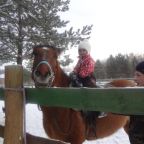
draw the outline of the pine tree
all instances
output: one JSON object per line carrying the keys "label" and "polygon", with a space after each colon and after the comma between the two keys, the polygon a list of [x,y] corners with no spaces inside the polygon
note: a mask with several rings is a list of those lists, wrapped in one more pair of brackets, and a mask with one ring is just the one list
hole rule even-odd
{"label": "pine tree", "polygon": [[117,66],[115,59],[111,54],[110,57],[107,59],[106,64],[106,68],[107,78],[116,78],[117,72],[117,68],[118,64]]}
{"label": "pine tree", "polygon": [[127,78],[130,74],[129,62],[128,57],[127,55],[117,54],[119,55],[115,56],[116,66],[117,64],[116,71],[116,77],[118,78],[122,77],[123,78]]}
{"label": "pine tree", "polygon": [[97,60],[96,62],[95,69],[95,73],[94,71],[96,78],[97,79],[105,79],[106,77],[105,66],[104,62],[103,64],[100,60]]}
{"label": "pine tree", "polygon": [[32,46],[39,44],[47,44],[56,46],[56,47],[68,49],[70,47],[77,45],[79,41],[85,38],[89,38],[90,32],[91,34],[92,25],[88,26],[83,26],[83,28],[78,30],[74,31],[72,26],[69,30],[61,30],[64,28],[66,29],[66,25],[70,22],[68,21],[61,20],[60,14],[69,10],[69,6],[70,0],[30,0],[32,1],[26,0],[1,0],[0,3],[0,60],[3,62],[7,62],[11,61],[21,65],[24,59],[28,59],[30,54],[32,50]]}

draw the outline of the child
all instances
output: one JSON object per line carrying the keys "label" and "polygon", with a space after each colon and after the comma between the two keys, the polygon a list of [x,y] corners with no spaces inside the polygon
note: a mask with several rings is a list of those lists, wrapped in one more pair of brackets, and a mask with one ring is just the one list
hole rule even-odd
{"label": "child", "polygon": [[[75,87],[83,87],[81,86],[88,87],[96,87],[96,78],[95,78],[93,73],[94,73],[95,62],[90,55],[91,46],[90,45],[88,41],[86,39],[79,43],[78,49],[79,59],[73,71],[70,75],[72,82],[72,86]],[[95,138],[96,126],[96,119],[101,113],[98,111],[81,111],[82,115],[84,118],[86,122],[86,133],[91,136],[94,136]]]}
{"label": "child", "polygon": [[79,59],[73,71],[70,76],[71,76],[72,82],[72,86],[77,87],[83,87],[81,86],[88,87],[96,87],[96,78],[95,78],[93,73],[94,73],[95,62],[90,55],[91,46],[88,40],[86,39],[79,43],[78,49]]}

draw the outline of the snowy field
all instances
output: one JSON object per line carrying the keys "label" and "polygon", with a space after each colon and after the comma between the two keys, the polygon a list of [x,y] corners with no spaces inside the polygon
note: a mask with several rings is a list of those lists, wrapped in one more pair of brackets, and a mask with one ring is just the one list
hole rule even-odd
{"label": "snowy field", "polygon": [[[36,105],[28,104],[26,106],[26,131],[32,134],[37,136],[46,137],[46,135],[43,129],[42,124],[42,117],[41,113],[38,109]],[[116,133],[111,136],[106,138],[93,141],[86,141],[82,144],[130,144],[127,134],[125,133],[123,129],[121,129],[116,132]],[[4,115],[2,111],[2,106],[4,105],[2,101],[0,101],[0,124],[3,125],[4,125]],[[0,144],[3,144],[3,140],[4,139],[0,138]]]}

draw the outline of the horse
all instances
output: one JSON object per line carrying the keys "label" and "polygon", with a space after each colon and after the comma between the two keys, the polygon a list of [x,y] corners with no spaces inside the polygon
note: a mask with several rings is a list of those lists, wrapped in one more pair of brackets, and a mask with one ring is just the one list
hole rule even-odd
{"label": "horse", "polygon": [[[86,139],[89,140],[93,140],[106,137],[107,136],[109,136],[114,133],[119,129],[125,126],[128,120],[128,116],[114,114],[112,113],[107,113],[107,117],[97,118],[96,120],[96,124],[95,137],[91,137],[87,135],[86,128],[86,123],[82,116],[81,112],[70,108],[56,107],[40,106],[40,107],[42,111],[43,119],[43,126],[46,133],[50,138],[73,144],[82,144]],[[37,88],[42,87],[69,87],[71,81],[68,75],[64,72],[59,63],[58,58],[61,52],[61,49],[53,46],[47,45],[38,45],[33,48],[33,54],[34,60],[33,58],[32,74],[32,78],[34,81],[35,85]],[[132,86],[133,82],[132,81],[128,83],[124,86]]]}

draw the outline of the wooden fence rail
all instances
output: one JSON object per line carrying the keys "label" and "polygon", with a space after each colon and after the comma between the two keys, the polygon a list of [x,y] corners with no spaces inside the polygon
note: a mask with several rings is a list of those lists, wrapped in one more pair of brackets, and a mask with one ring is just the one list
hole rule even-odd
{"label": "wooden fence rail", "polygon": [[92,110],[110,112],[122,114],[144,114],[144,104],[143,106],[144,98],[144,88],[109,88],[105,89],[99,88],[94,89],[88,88],[46,88],[36,89],[30,88],[26,88],[25,90],[26,96],[26,100],[28,103],[32,103],[51,106],[58,106],[63,107],[80,109],[87,110]]}
{"label": "wooden fence rail", "polygon": [[[144,88],[105,88],[107,89],[99,88],[95,89],[85,88],[25,88],[24,90],[26,98],[26,103],[38,104],[52,106],[57,106],[70,108],[74,108],[86,110],[97,110],[101,111],[117,113],[124,114],[144,114],[144,104],[143,106],[144,98]],[[0,99],[4,101],[4,90],[2,87],[0,90]]]}

